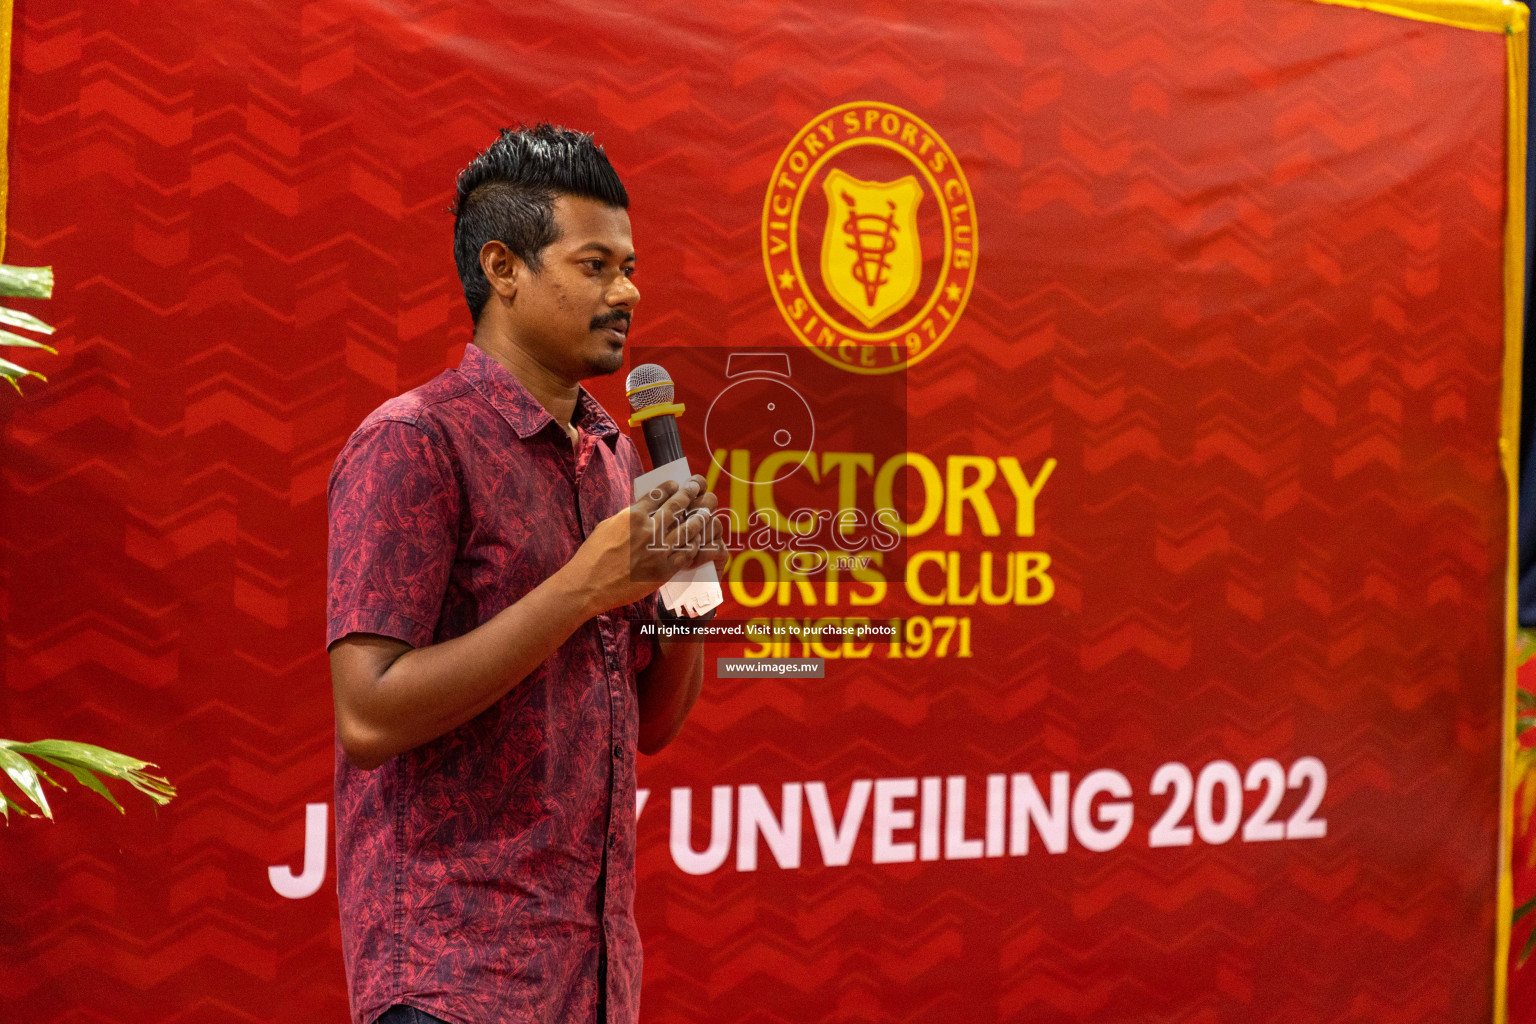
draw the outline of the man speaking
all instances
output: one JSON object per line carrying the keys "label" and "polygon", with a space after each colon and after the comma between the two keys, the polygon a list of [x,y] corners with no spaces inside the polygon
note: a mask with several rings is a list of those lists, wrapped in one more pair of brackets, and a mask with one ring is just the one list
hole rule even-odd
{"label": "man speaking", "polygon": [[701,689],[701,646],[641,639],[638,626],[656,615],[655,588],[677,571],[725,558],[700,476],[630,502],[640,462],[633,444],[578,382],[618,370],[638,293],[626,190],[589,135],[545,125],[506,132],[458,176],[454,256],[476,330],[459,366],[375,409],[355,432],[336,461],[330,482],[328,638],[338,741],[335,811],[340,920],[353,1019],[357,1024],[636,1021],[642,956],[633,917],[636,750],[653,754],[675,737]]}

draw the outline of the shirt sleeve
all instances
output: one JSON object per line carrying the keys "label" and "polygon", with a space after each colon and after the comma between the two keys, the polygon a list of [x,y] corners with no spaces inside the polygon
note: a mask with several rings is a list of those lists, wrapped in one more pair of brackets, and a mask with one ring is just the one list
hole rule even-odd
{"label": "shirt sleeve", "polygon": [[329,489],[328,597],[327,647],[351,633],[370,633],[396,638],[416,648],[430,643],[436,627],[457,546],[461,493],[450,458],[422,428],[410,422],[384,419],[363,425],[347,444],[333,469]]}

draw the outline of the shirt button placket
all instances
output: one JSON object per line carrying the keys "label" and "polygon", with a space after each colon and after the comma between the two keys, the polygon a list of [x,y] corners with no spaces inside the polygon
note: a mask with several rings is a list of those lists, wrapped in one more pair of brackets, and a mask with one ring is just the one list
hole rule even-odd
{"label": "shirt button placket", "polygon": [[[615,725],[620,721],[620,683],[618,663],[612,648],[605,648],[605,654],[609,668],[610,676],[608,691],[610,696],[611,718]],[[613,748],[615,762],[622,761],[624,753],[622,743],[615,741]]]}

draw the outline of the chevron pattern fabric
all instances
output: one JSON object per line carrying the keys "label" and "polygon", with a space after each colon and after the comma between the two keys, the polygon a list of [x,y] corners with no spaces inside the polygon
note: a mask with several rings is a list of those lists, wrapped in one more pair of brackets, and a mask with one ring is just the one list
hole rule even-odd
{"label": "chevron pattern fabric", "polygon": [[[25,821],[0,831],[9,880],[0,910],[0,1006],[16,1021],[193,1024],[347,1020],[331,860],[303,886],[306,841],[325,845],[334,738],[324,634],[325,481],[339,446],[373,406],[454,364],[470,333],[450,254],[453,176],[506,123],[547,119],[594,131],[627,182],[642,270],[635,338],[649,345],[798,345],[764,270],[764,203],[773,170],[800,129],[839,104],[876,100],[920,117],[964,168],[979,238],[975,287],[945,340],[904,372],[908,450],[926,455],[951,490],[952,456],[989,460],[1001,533],[984,534],[972,503],[906,543],[920,595],[896,577],[874,607],[786,584],[761,608],[732,603],[720,615],[965,617],[971,654],[829,661],[825,679],[711,679],[680,740],[641,767],[637,917],[646,947],[642,1019],[667,1022],[955,1021],[1128,1024],[1489,1022],[1493,1014],[1507,499],[1498,459],[1505,192],[1503,38],[1297,0],[1007,0],[911,5],[706,0],[639,5],[422,0],[252,0],[144,5],[17,0],[8,262],[54,264],[58,356],[35,360],[51,381],[3,404],[0,557],[4,734],[91,740],[159,762],[182,795],[158,813],[65,795],[57,826]],[[1016,824],[1023,772],[1047,799],[1058,771],[1075,793],[1100,770],[1124,776],[1135,823],[1114,848],[1090,849],[1114,793],[1086,806],[1053,853],[1037,818],[1027,855],[1003,850],[990,775],[1013,787],[996,808]],[[1203,766],[1273,761],[1289,774],[1273,822],[1302,818],[1307,757],[1325,767],[1324,836],[1218,841],[1232,796],[1258,800]],[[971,587],[984,552],[1001,564],[1017,551],[1048,555],[1052,594],[1038,603],[925,605],[953,569]],[[1187,765],[1197,789],[1190,844],[1154,848],[1149,837],[1175,792],[1151,785],[1164,763]],[[709,843],[714,794],[725,793],[729,856],[706,874],[679,869],[675,812],[695,853]],[[759,795],[780,824],[804,805],[798,868],[740,822]],[[870,801],[844,864],[830,864],[813,794],[840,817],[857,789]],[[1055,459],[1025,534],[999,468],[1006,456],[1033,480]],[[880,862],[879,821],[918,851],[910,861]],[[593,388],[612,412],[624,408],[617,378]]]}

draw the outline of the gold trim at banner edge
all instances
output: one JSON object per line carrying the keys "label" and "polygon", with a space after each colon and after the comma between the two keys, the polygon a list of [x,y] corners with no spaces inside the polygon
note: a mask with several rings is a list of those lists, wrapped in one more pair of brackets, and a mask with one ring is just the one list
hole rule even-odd
{"label": "gold trim at banner edge", "polygon": [[1507,492],[1507,526],[1504,697],[1498,885],[1495,938],[1494,1024],[1506,1024],[1513,899],[1514,758],[1516,747],[1517,689],[1518,517],[1520,418],[1523,378],[1523,328],[1525,289],[1527,114],[1528,102],[1528,23],[1524,18],[1508,31],[1506,43],[1507,189],[1504,248],[1504,355],[1499,454]]}
{"label": "gold trim at banner edge", "polygon": [[1527,32],[1530,14],[1525,5],[1511,0],[1307,0],[1310,2],[1372,11],[1393,16],[1470,30],[1510,34]]}

